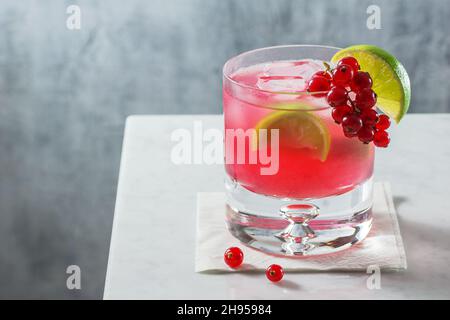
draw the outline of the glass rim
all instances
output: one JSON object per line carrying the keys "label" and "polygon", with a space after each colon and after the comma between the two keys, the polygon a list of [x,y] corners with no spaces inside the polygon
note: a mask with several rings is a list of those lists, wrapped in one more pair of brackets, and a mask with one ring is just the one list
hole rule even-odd
{"label": "glass rim", "polygon": [[230,74],[227,74],[225,70],[232,62],[240,58],[259,52],[271,49],[297,48],[319,48],[336,50],[338,51],[342,49],[338,47],[323,45],[302,44],[298,45],[280,45],[274,46],[264,47],[242,52],[228,59],[225,63],[222,69],[222,74],[225,79],[233,84],[238,86],[244,89],[254,90],[260,92],[271,94],[288,95],[314,95],[326,93],[326,91],[316,92],[312,93],[307,91],[276,91],[261,89],[255,86],[245,84],[241,82],[235,80],[230,77]]}

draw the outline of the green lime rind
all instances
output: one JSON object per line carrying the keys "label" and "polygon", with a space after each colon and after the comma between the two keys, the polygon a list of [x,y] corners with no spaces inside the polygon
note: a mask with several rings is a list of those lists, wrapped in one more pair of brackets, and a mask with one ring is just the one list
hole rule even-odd
{"label": "green lime rind", "polygon": [[377,105],[382,111],[392,118],[398,123],[408,111],[411,98],[411,91],[410,80],[405,68],[396,57],[384,50],[374,45],[356,45],[341,50],[334,55],[331,61],[335,63],[344,57],[348,56],[352,56],[356,58],[361,66],[361,70],[368,72],[371,76],[373,81],[373,89],[377,94],[378,98]]}

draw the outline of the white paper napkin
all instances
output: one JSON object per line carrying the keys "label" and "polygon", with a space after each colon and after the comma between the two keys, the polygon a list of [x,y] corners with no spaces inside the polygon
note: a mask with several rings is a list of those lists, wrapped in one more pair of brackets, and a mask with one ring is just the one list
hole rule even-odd
{"label": "white paper napkin", "polygon": [[[225,225],[225,193],[197,193],[197,228],[195,272],[213,271],[222,272],[265,270],[272,263],[281,264],[286,271],[366,271],[368,266],[375,265],[384,270],[401,270],[407,267],[406,257],[397,219],[397,215],[394,207],[389,183],[375,183],[374,190],[374,202],[373,211],[374,219],[372,229],[364,241],[347,250],[328,255],[293,258],[274,257],[245,246],[230,234]],[[228,268],[223,261],[223,252],[230,246],[238,246],[243,250],[245,267],[235,270]]]}

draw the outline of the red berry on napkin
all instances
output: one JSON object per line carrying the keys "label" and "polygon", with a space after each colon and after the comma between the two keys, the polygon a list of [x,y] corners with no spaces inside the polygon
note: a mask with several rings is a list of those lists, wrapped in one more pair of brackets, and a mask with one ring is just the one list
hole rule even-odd
{"label": "red berry on napkin", "polygon": [[236,247],[230,247],[225,251],[224,256],[224,260],[227,265],[232,268],[236,268],[242,264],[244,256],[242,251],[240,248]]}

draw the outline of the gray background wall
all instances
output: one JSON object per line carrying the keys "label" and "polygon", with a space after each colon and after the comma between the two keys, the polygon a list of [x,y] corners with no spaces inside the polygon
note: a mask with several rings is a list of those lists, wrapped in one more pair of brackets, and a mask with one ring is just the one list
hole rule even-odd
{"label": "gray background wall", "polygon": [[[303,43],[342,46],[358,43],[372,43],[384,47],[399,57],[411,74],[413,90],[411,112],[450,112],[449,80],[450,76],[450,43],[449,30],[450,0],[425,1],[291,0],[195,0],[71,1],[51,0],[31,1],[1,0],[0,5],[0,298],[100,298],[103,290],[113,212],[124,121],[128,114],[174,113],[221,113],[221,66],[227,58],[245,50],[270,45]],[[68,291],[65,286],[65,267],[77,263],[82,269],[82,291]],[[77,3],[82,9],[82,29],[70,32],[66,27],[66,6]],[[382,30],[366,29],[366,9],[372,3],[381,7]]]}

